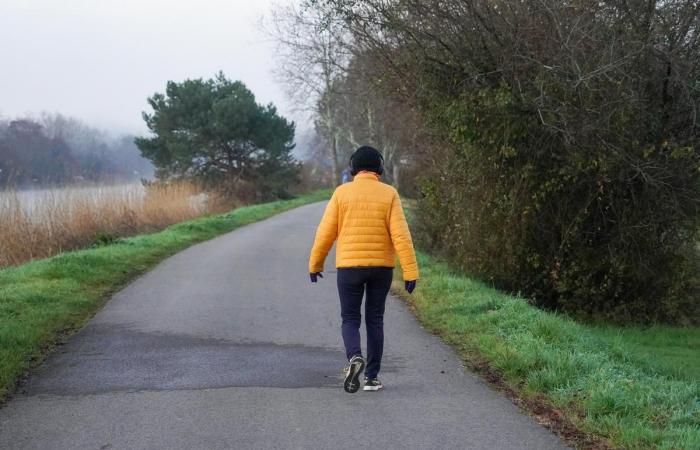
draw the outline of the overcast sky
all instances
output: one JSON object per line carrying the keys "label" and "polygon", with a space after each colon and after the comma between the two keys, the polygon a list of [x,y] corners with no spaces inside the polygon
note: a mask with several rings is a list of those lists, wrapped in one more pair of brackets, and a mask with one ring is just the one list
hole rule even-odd
{"label": "overcast sky", "polygon": [[[274,102],[283,115],[293,116],[281,86],[276,83],[271,72],[274,67],[274,46],[259,30],[258,24],[261,17],[268,14],[273,0],[0,0],[0,116],[11,117],[45,111],[58,112],[81,119],[91,125],[121,133],[146,133],[140,113],[147,108],[146,98],[156,92],[163,92],[168,80],[180,81],[189,78],[210,78],[222,69],[229,78],[242,80],[253,92],[260,103]],[[307,128],[303,122],[297,128]]]}

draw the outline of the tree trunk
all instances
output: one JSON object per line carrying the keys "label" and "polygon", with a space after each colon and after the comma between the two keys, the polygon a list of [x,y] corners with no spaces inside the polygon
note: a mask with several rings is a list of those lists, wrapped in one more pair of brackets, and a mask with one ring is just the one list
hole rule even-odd
{"label": "tree trunk", "polygon": [[333,128],[332,133],[331,143],[332,173],[332,187],[336,187],[339,183],[338,163],[337,152],[338,154],[337,145],[338,138],[337,133]]}
{"label": "tree trunk", "polygon": [[392,175],[395,189],[398,191],[400,186],[399,183],[400,169],[399,162],[399,158],[395,158],[395,159],[392,165]]}
{"label": "tree trunk", "polygon": [[369,145],[375,146],[379,145],[378,144],[375,139],[374,124],[372,110],[368,100],[366,104],[368,130],[369,132]]}

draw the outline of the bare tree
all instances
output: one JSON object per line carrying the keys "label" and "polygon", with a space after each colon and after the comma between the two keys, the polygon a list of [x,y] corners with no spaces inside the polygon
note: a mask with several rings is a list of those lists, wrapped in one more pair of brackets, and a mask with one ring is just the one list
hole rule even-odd
{"label": "bare tree", "polygon": [[373,54],[369,54],[356,48],[346,73],[335,89],[338,100],[335,105],[337,121],[343,140],[343,144],[355,148],[365,143],[370,143],[380,149],[384,158],[387,178],[398,190],[400,178],[401,167],[413,159],[417,143],[421,133],[421,127],[415,109],[409,108],[405,102],[397,100],[386,94],[387,70]]}
{"label": "bare tree", "polygon": [[292,3],[284,5],[275,5],[271,12],[269,22],[264,25],[265,31],[277,42],[277,76],[285,85],[288,96],[294,101],[298,110],[309,112],[316,118],[316,123],[329,142],[329,158],[331,162],[332,179],[336,185],[339,179],[338,160],[339,151],[338,146],[341,135],[336,114],[337,93],[334,88],[338,79],[345,73],[350,56],[348,48],[348,35],[342,22],[328,17],[317,8],[299,8]]}

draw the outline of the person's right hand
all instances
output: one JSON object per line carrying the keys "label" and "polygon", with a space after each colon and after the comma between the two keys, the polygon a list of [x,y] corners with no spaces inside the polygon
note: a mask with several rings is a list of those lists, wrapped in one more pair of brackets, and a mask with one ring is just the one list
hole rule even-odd
{"label": "person's right hand", "polygon": [[318,272],[314,273],[310,273],[310,279],[312,283],[316,283],[318,279],[318,277],[323,278],[323,276],[321,272]]}
{"label": "person's right hand", "polygon": [[405,281],[405,290],[410,294],[412,293],[416,286],[417,280],[411,280],[409,281]]}

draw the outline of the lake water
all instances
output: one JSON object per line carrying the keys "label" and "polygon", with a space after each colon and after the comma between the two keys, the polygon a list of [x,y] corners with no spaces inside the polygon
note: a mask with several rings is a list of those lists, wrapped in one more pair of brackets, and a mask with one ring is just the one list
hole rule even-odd
{"label": "lake water", "polygon": [[[64,213],[71,213],[72,208],[94,205],[102,205],[106,202],[117,202],[121,205],[133,205],[135,208],[139,206],[145,197],[146,189],[139,181],[134,183],[84,186],[73,186],[45,189],[36,189],[17,191],[0,191],[0,218],[12,211],[21,211],[33,220],[45,220],[49,211],[60,211]],[[204,213],[207,198],[206,194],[201,194],[190,197],[191,206]]]}
{"label": "lake water", "polygon": [[121,199],[136,202],[140,201],[145,196],[145,189],[141,183],[129,183],[125,184],[62,187],[47,189],[35,189],[7,192],[9,191],[0,191],[0,211],[7,211],[19,207],[23,212],[32,217],[41,218],[48,208],[67,207],[74,204],[78,201],[82,203],[95,204],[103,202],[109,199]]}

